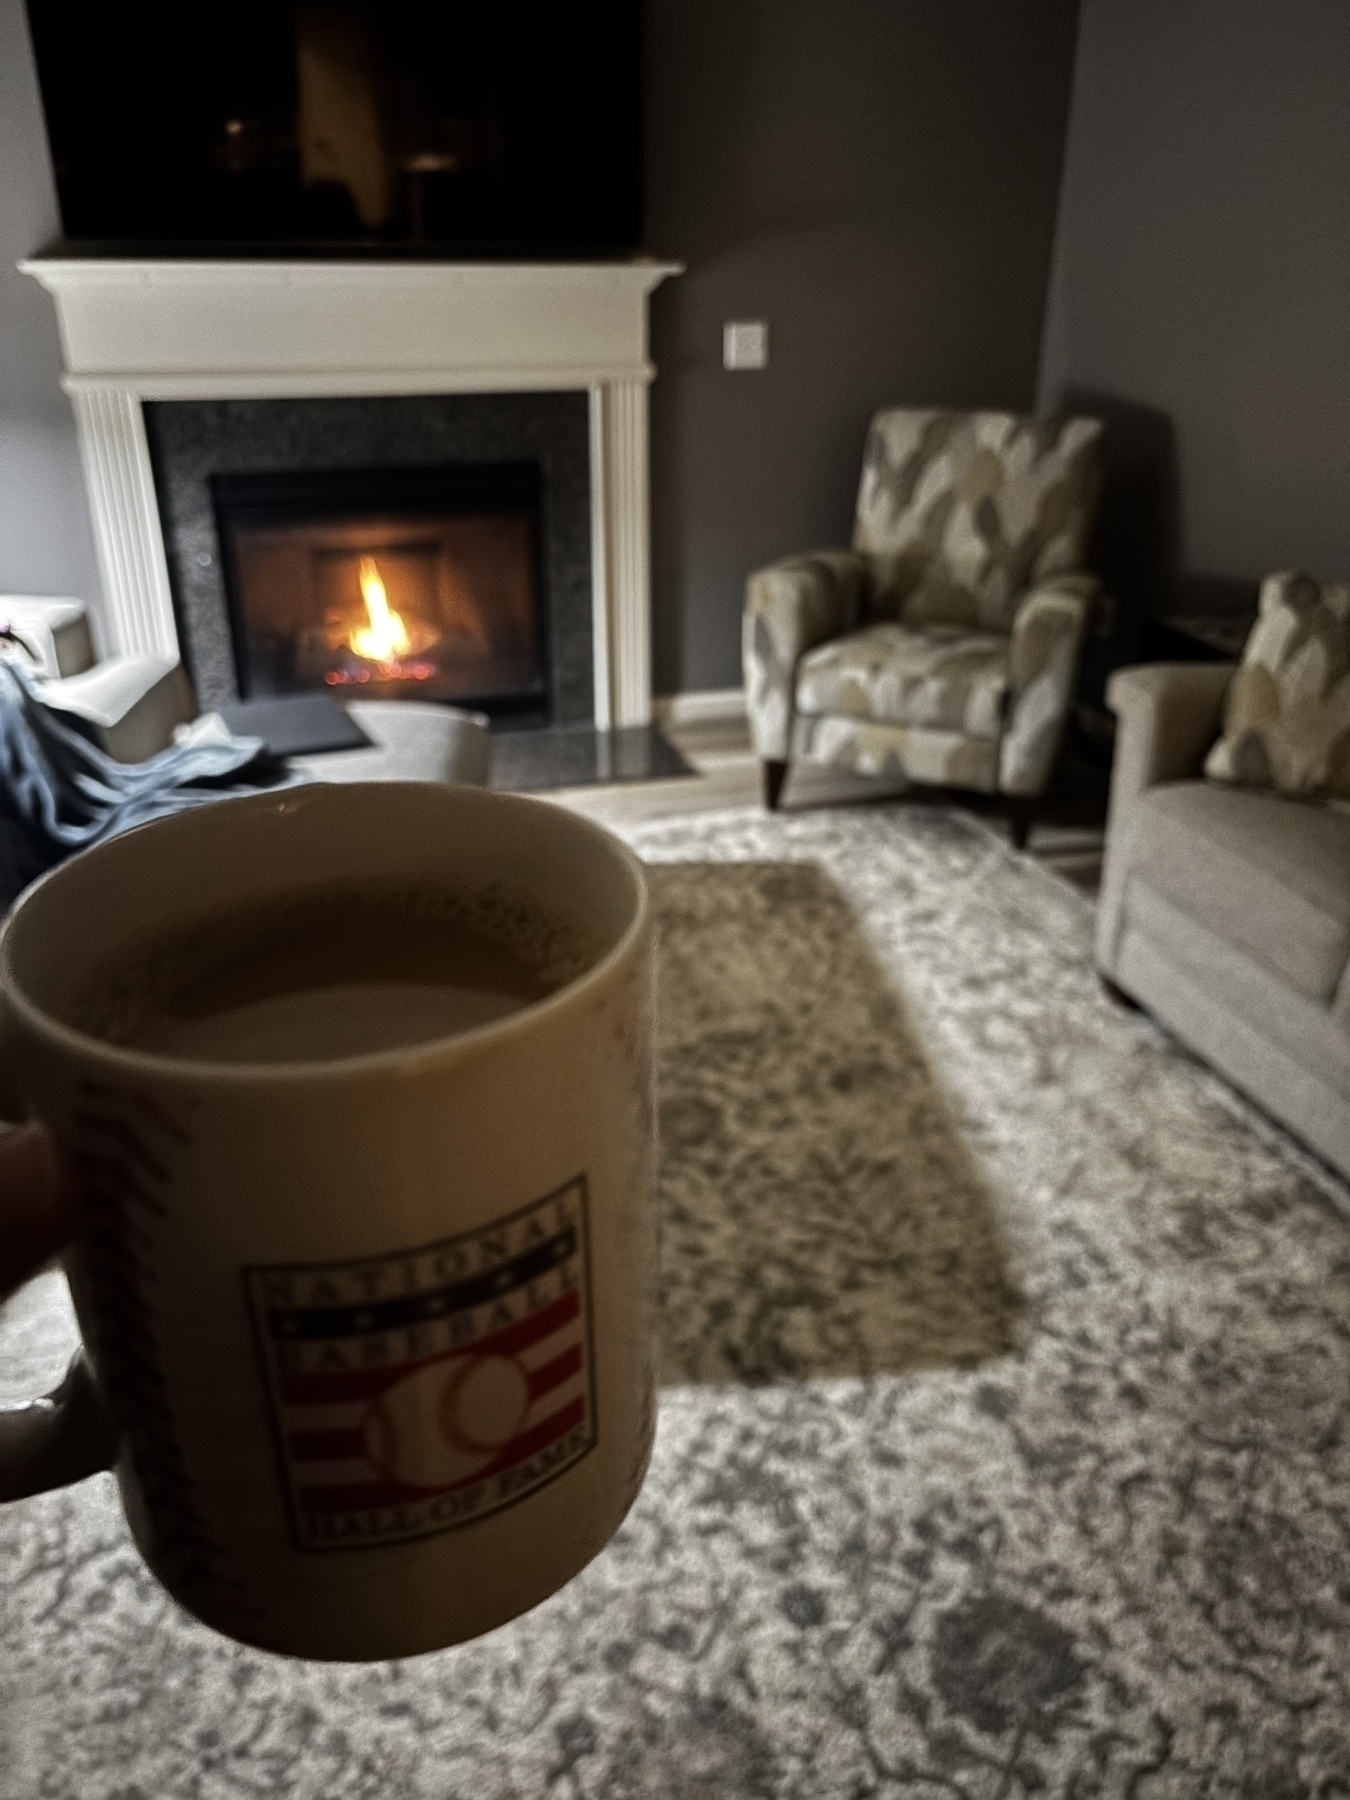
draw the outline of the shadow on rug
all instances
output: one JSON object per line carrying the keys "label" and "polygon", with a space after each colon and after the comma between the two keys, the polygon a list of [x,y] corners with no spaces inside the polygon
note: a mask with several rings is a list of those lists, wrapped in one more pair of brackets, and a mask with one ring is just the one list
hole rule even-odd
{"label": "shadow on rug", "polygon": [[970,1365],[1012,1349],[1020,1303],[1008,1276],[991,1199],[901,1005],[845,896],[822,869],[810,863],[690,863],[656,865],[649,870],[661,939],[660,1035],[663,1376],[668,1384],[714,1381],[753,1383]]}

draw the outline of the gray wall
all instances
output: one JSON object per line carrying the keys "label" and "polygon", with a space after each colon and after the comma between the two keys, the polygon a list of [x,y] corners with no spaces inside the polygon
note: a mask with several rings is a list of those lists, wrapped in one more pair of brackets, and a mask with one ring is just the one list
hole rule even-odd
{"label": "gray wall", "polygon": [[[648,243],[654,252],[688,262],[688,272],[656,292],[653,313],[653,469],[656,692],[739,684],[739,622],[746,574],[758,564],[793,550],[847,542],[866,418],[884,402],[1028,406],[1032,403],[1070,82],[1076,5],[1062,0],[648,0]],[[764,373],[726,373],[720,365],[723,320],[764,317],[770,322],[771,365]]]}
{"label": "gray wall", "polygon": [[1350,577],[1350,4],[1330,0],[1084,0],[1041,382],[1044,404],[1077,397],[1100,403],[1115,424],[1102,570],[1145,610],[1242,603],[1263,571],[1292,564]]}
{"label": "gray wall", "polygon": [[0,0],[0,592],[72,595],[98,604],[100,591],[70,408],[58,385],[61,362],[52,299],[30,279],[16,272],[15,263],[60,235],[57,207],[22,0]]}

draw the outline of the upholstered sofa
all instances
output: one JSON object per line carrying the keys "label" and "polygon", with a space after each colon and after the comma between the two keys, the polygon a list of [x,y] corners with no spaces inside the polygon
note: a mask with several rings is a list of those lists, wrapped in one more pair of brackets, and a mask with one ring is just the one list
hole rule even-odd
{"label": "upholstered sofa", "polygon": [[1350,812],[1272,792],[1199,779],[1207,754],[1219,736],[1226,697],[1236,664],[1151,665],[1117,671],[1106,692],[1118,723],[1097,931],[1097,963],[1103,974],[1343,1173],[1350,1167]]}
{"label": "upholstered sofa", "polygon": [[[826,763],[915,783],[947,784],[1029,800],[1043,792],[1053,772],[1073,694],[1080,652],[1097,583],[1080,565],[1096,502],[1101,424],[1085,417],[1054,422],[1004,413],[887,408],[874,415],[867,438],[851,548],[795,556],[753,573],[748,582],[742,649],[753,744],[764,765],[766,804],[775,807],[790,763]],[[1024,812],[1015,812],[1015,832],[1025,836]]]}

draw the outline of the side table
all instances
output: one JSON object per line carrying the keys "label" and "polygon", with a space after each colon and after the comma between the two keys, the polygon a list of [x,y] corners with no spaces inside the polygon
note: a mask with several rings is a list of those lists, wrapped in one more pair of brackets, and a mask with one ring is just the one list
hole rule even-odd
{"label": "side table", "polygon": [[1239,661],[1257,615],[1254,609],[1248,612],[1184,614],[1166,616],[1151,621],[1146,629],[1146,661]]}

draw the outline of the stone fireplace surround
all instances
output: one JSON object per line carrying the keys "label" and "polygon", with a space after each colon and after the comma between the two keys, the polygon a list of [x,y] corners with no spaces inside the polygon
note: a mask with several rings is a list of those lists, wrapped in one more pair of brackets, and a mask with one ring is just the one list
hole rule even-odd
{"label": "stone fireplace surround", "polygon": [[539,464],[543,478],[542,539],[550,719],[563,725],[594,719],[594,645],[587,401],[583,392],[537,392],[452,395],[362,396],[334,399],[146,402],[143,409],[183,653],[200,706],[209,708],[238,698],[223,566],[209,481],[210,474],[393,468],[528,461]]}
{"label": "stone fireplace surround", "polygon": [[49,256],[20,265],[55,296],[65,361],[64,384],[73,401],[104,591],[103,634],[111,654],[180,655],[171,586],[143,402],[333,399],[346,397],[577,393],[586,395],[589,472],[592,708],[597,726],[645,724],[651,715],[647,385],[654,373],[647,357],[647,295],[680,265],[654,263],[542,264],[130,260]]}

